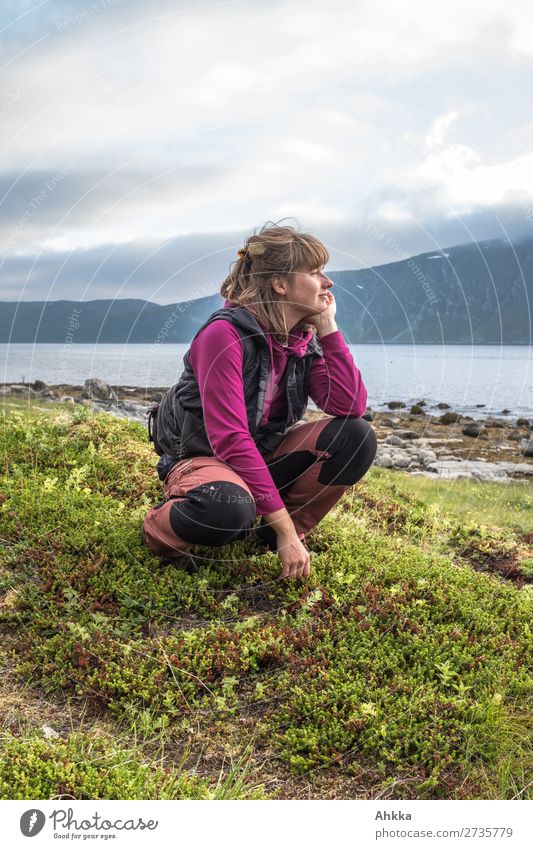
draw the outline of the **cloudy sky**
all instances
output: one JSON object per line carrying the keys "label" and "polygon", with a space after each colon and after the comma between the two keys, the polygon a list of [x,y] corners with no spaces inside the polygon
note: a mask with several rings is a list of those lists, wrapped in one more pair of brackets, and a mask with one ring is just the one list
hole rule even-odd
{"label": "cloudy sky", "polygon": [[229,0],[225,2],[102,0],[96,2],[4,0],[1,13],[0,154],[1,300],[48,300],[141,297],[164,304],[216,292],[244,238],[267,221],[285,221],[318,234],[331,250],[329,270],[364,267],[475,239],[533,236],[533,73],[532,6],[526,2],[396,0]]}

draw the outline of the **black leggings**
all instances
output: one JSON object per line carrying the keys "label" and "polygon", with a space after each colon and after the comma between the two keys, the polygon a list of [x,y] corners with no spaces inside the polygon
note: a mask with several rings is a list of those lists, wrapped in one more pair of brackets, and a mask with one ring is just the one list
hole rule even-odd
{"label": "black leggings", "polygon": [[[334,417],[303,424],[296,437],[294,432],[288,445],[298,445],[297,449],[283,453],[283,442],[279,444],[277,457],[265,461],[283,501],[296,481],[316,462],[321,451],[333,455],[317,464],[318,477],[311,482],[303,498],[315,502],[309,509],[315,516],[315,522],[331,508],[332,496],[337,499],[342,496],[341,486],[347,487],[357,483],[370,468],[377,450],[377,441],[374,432],[366,420],[359,418]],[[172,503],[168,517],[173,533],[182,540],[195,544],[218,546],[246,538],[254,528],[256,520],[255,502],[246,489],[234,482],[214,479],[188,490],[186,498],[177,498]],[[258,529],[259,536],[275,550],[275,534],[268,525]],[[338,487],[338,491],[326,493],[328,503],[321,514],[318,490],[324,490],[324,485]]]}
{"label": "black leggings", "polygon": [[[315,443],[315,450],[326,451],[333,456],[322,463],[318,479],[319,483],[331,485],[352,485],[358,482],[366,473],[372,464],[377,450],[377,440],[374,432],[365,419],[335,417],[324,427]],[[315,455],[310,451],[304,449],[280,456],[266,464],[281,495],[315,462]]]}

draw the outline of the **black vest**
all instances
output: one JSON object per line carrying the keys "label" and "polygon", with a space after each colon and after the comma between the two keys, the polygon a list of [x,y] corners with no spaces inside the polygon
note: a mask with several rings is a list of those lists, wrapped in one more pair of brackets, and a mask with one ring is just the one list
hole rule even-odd
{"label": "black vest", "polygon": [[[313,358],[322,356],[322,350],[315,333],[309,340],[305,354],[301,357],[289,355],[284,375],[284,385],[286,393],[286,416],[258,427],[263,415],[267,384],[270,368],[270,348],[263,330],[251,312],[240,306],[221,308],[213,313],[196,333],[194,339],[202,329],[215,320],[229,320],[237,329],[243,342],[243,381],[249,431],[261,454],[266,455],[278,445],[287,429],[302,418],[307,407],[309,374]],[[157,414],[157,441],[163,453],[158,464],[159,477],[164,479],[175,462],[193,456],[214,456],[204,425],[202,405],[197,381],[189,360],[190,348],[184,356],[184,370],[178,382],[163,395]]]}

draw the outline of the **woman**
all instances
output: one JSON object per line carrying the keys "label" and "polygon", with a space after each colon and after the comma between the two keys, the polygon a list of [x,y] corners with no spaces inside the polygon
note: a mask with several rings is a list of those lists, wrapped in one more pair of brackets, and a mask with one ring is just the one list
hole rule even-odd
{"label": "woman", "polygon": [[[193,545],[221,546],[246,537],[254,530],[257,515],[263,517],[256,535],[281,557],[282,577],[308,576],[310,569],[310,553],[305,544],[305,536],[331,509],[346,490],[362,478],[373,462],[377,445],[374,432],[362,416],[365,411],[367,394],[364,383],[335,320],[336,308],[331,281],[322,271],[330,256],[322,243],[313,235],[271,223],[249,237],[220,290],[226,304],[210,316],[196,334],[184,358],[184,371],[178,383],[165,393],[157,414],[158,472],[167,501],[150,509],[144,520],[142,538],[152,551],[195,572],[196,566],[189,553]],[[302,422],[309,396],[327,416],[308,422]]]}

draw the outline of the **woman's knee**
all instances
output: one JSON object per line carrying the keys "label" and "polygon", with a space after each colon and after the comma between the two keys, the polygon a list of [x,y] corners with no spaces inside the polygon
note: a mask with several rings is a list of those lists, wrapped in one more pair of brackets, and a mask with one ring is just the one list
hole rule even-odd
{"label": "woman's knee", "polygon": [[376,433],[369,423],[363,418],[349,420],[354,424],[349,425],[353,431],[354,446],[356,450],[360,450],[364,456],[367,467],[371,466],[376,456],[378,446]]}
{"label": "woman's knee", "polygon": [[250,534],[254,528],[256,520],[256,511],[254,499],[246,489],[230,481],[212,481],[189,490],[185,499],[174,501],[170,511],[169,518],[172,529],[177,536],[191,543],[209,546],[220,546],[244,538]]}
{"label": "woman's knee", "polygon": [[349,484],[357,482],[368,470],[373,463],[377,450],[377,438],[374,430],[365,419],[359,418],[335,417],[326,426],[319,435],[316,446],[320,451],[326,451],[332,455],[324,464],[318,480],[323,483],[330,483]]}

